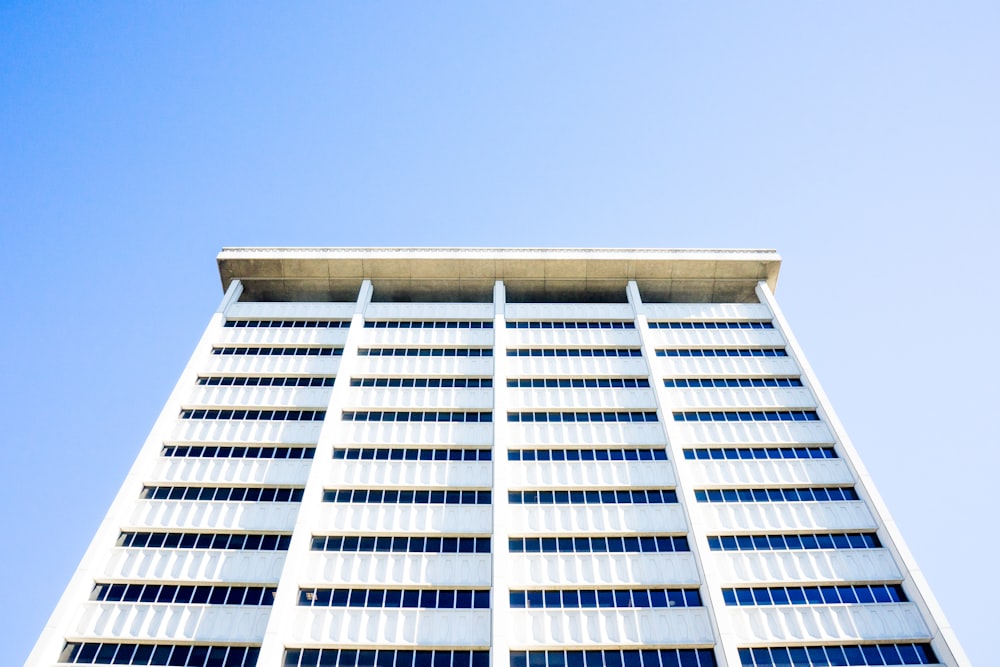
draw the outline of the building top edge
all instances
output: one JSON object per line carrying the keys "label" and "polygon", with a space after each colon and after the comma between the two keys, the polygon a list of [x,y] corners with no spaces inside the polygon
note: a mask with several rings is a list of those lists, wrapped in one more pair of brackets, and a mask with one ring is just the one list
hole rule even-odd
{"label": "building top edge", "polygon": [[483,285],[499,280],[534,290],[570,289],[585,292],[633,280],[666,293],[712,294],[719,298],[750,294],[758,281],[765,281],[774,290],[781,261],[777,251],[762,249],[530,248],[477,248],[325,247],[307,248],[285,247],[260,247],[256,248],[224,248],[217,257],[223,290],[234,280],[260,285],[260,289],[271,294],[299,295],[334,290],[352,281],[370,280],[384,288],[401,289],[413,284],[459,285],[463,289],[483,289]]}
{"label": "building top edge", "polygon": [[638,248],[533,248],[465,247],[224,247],[218,255],[219,260],[246,257],[262,259],[269,255],[278,258],[310,258],[361,257],[462,258],[468,257],[525,258],[549,258],[556,259],[582,257],[602,259],[639,258],[643,259],[702,258],[730,259],[737,255],[742,259],[751,256],[757,256],[773,261],[781,261],[778,253],[772,249],[696,249]]}

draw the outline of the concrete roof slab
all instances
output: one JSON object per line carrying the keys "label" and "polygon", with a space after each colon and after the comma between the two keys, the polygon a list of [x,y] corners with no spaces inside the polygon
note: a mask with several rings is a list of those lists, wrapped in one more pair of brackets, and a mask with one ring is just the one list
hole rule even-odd
{"label": "concrete roof slab", "polygon": [[[466,280],[490,282],[502,279],[515,288],[544,293],[581,294],[587,289],[603,289],[606,281],[625,283],[633,279],[660,298],[689,301],[740,297],[752,293],[757,281],[763,279],[774,290],[781,258],[771,250],[580,249],[471,248],[225,248],[217,258],[224,289],[235,278],[258,286],[247,293],[294,299],[298,289],[314,296],[325,278],[330,281],[325,288],[332,291],[368,278],[376,284],[389,280],[393,290],[402,289],[400,281],[418,281],[411,286],[422,291],[437,289],[462,293],[460,282]],[[477,294],[482,285],[468,288]],[[266,280],[285,284],[260,283]]]}

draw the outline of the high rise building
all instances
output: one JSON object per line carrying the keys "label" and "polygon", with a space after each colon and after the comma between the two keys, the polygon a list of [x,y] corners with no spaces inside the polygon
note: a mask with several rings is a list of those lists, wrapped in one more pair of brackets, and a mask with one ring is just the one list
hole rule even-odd
{"label": "high rise building", "polygon": [[226,249],[217,257],[225,294],[27,663],[33,667],[68,664],[307,667],[674,667],[922,664],[959,666],[968,664],[772,296],[781,260],[772,250]]}

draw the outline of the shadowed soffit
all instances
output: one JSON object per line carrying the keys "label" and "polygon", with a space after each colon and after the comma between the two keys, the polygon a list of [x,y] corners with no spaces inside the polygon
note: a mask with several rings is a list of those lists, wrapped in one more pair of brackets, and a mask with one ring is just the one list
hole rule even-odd
{"label": "shadowed soffit", "polygon": [[491,301],[494,281],[504,280],[509,301],[553,301],[605,295],[623,295],[626,281],[636,280],[644,300],[670,302],[734,302],[757,301],[753,289],[761,279],[774,291],[781,261],[774,250],[572,249],[422,248],[224,248],[217,258],[223,290],[236,278],[244,283],[243,301],[353,301],[363,279],[372,280],[376,300]]}

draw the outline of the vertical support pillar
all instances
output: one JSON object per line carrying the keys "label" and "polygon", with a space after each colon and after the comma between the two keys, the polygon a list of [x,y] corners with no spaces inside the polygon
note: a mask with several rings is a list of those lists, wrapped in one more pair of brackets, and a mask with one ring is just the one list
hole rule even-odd
{"label": "vertical support pillar", "polygon": [[673,410],[661,376],[656,370],[656,352],[648,324],[648,320],[636,281],[629,281],[627,287],[628,300],[632,307],[636,329],[639,334],[643,357],[646,361],[649,372],[648,380],[655,397],[660,421],[665,432],[668,461],[673,469],[676,482],[676,489],[689,531],[689,543],[701,582],[700,593],[717,641],[715,653],[720,667],[737,667],[740,663],[737,648],[725,610],[721,589],[708,547],[707,536],[697,518],[697,507],[693,488],[685,481],[682,447],[674,432]]}
{"label": "vertical support pillar", "polygon": [[221,314],[225,316],[230,307],[239,301],[239,299],[243,292],[243,286],[241,280],[234,279],[227,289],[223,299],[215,313]]}
{"label": "vertical support pillar", "polygon": [[326,411],[326,416],[319,434],[315,454],[303,494],[303,498],[277,588],[261,647],[258,665],[283,665],[284,639],[295,635],[296,612],[299,585],[307,572],[312,533],[322,509],[322,496],[326,480],[331,479],[331,468],[337,464],[332,455],[334,445],[342,439],[342,413],[350,397],[350,379],[358,358],[357,352],[364,330],[364,314],[372,295],[372,283],[365,279],[361,286]]}
{"label": "vertical support pillar", "polygon": [[508,573],[509,561],[509,509],[508,502],[509,464],[507,459],[509,426],[507,420],[508,399],[507,376],[507,340],[505,312],[506,299],[504,282],[496,281],[494,288],[494,339],[493,356],[494,362],[493,385],[493,487],[492,491],[493,535],[491,542],[492,568],[491,667],[508,667],[510,648],[509,642],[510,616]]}

